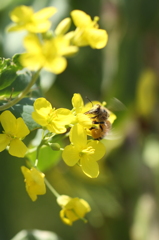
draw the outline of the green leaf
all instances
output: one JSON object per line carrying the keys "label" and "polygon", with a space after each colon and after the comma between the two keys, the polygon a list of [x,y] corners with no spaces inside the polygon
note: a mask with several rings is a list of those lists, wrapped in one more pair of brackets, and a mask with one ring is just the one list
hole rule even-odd
{"label": "green leaf", "polygon": [[26,98],[22,100],[17,104],[13,106],[13,107],[9,109],[15,116],[19,116],[23,118],[24,121],[28,127],[30,131],[32,131],[38,128],[41,128],[41,126],[34,121],[32,117],[32,113],[34,110],[34,109],[33,105],[34,101],[33,99]]}
{"label": "green leaf", "polygon": [[14,97],[18,95],[21,91],[25,89],[25,88],[29,83],[31,79],[32,76],[31,76],[30,72],[23,72],[25,73],[20,73],[16,74],[16,76],[13,83],[10,82],[10,85],[2,90],[0,92],[0,98],[6,98],[11,96]]}
{"label": "green leaf", "polygon": [[24,89],[29,82],[32,76],[31,76],[30,72],[18,72],[18,71],[23,69],[23,66],[21,65],[19,60],[20,54],[15,54],[12,59],[10,59],[0,58],[0,97],[1,99],[6,97],[15,96]]}
{"label": "green leaf", "polygon": [[20,62],[19,60],[21,55],[22,54],[15,54],[12,58],[13,62],[16,66],[18,70],[22,70],[23,68],[23,67]]}
{"label": "green leaf", "polygon": [[13,63],[12,59],[10,59],[0,58],[0,90],[1,90],[7,87],[12,83],[13,83],[17,75],[16,73],[17,69],[17,66]]}
{"label": "green leaf", "polygon": [[[61,151],[53,151],[51,148],[51,147],[45,145],[41,147],[39,153],[38,165],[37,166],[39,170],[43,172],[47,170],[51,167],[55,165],[59,162],[61,154]],[[33,162],[35,162],[36,158],[36,147],[35,150],[31,151],[26,155],[27,158]]]}
{"label": "green leaf", "polygon": [[0,74],[0,90],[1,90],[7,87],[11,84],[13,83],[17,76],[16,71],[13,69],[4,69]]}
{"label": "green leaf", "polygon": [[12,60],[8,58],[9,59],[1,58],[0,59],[0,72],[4,70],[5,69],[6,69],[11,66],[11,64]]}

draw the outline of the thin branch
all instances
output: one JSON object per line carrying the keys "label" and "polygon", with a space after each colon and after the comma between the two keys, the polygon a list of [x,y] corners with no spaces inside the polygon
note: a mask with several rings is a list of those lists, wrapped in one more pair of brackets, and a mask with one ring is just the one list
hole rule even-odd
{"label": "thin branch", "polygon": [[35,83],[39,75],[39,73],[41,69],[41,68],[33,75],[31,80],[27,86],[16,98],[9,102],[4,105],[0,106],[0,111],[6,110],[7,109],[11,107],[17,103],[23,98],[27,95],[31,88]]}

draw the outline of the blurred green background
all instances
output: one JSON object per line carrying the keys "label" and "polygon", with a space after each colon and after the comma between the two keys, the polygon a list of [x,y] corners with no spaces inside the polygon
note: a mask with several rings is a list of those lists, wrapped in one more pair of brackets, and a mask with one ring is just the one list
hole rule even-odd
{"label": "blurred green background", "polygon": [[[5,28],[10,22],[9,13],[16,5],[31,5],[36,10],[49,6],[54,6],[58,8],[58,12],[53,19],[53,28],[55,28],[58,22],[65,17],[69,16],[70,11],[74,9],[81,9],[93,17],[97,15],[100,16],[100,27],[107,30],[109,38],[106,48],[99,50],[94,50],[88,47],[82,48],[76,57],[68,59],[68,69],[57,77],[45,72],[42,73],[42,84],[45,97],[56,107],[66,107],[71,109],[71,98],[74,93],[80,93],[87,103],[86,96],[93,100],[111,102],[111,98],[118,98],[125,106],[127,110],[115,112],[118,118],[113,126],[113,130],[118,132],[120,136],[110,140],[103,140],[107,150],[107,156],[99,161],[100,169],[100,176],[96,179],[89,179],[76,167],[68,168],[61,159],[57,165],[46,171],[46,176],[59,193],[82,198],[88,201],[93,210],[87,215],[88,223],[84,225],[83,221],[76,221],[72,227],[63,224],[59,217],[60,208],[56,203],[56,199],[48,189],[46,195],[40,196],[36,202],[32,203],[26,192],[20,167],[25,164],[25,160],[14,158],[5,151],[0,154],[0,240],[10,240],[19,232],[24,229],[35,229],[51,231],[64,240],[159,240],[159,234],[159,0],[137,0],[59,0],[49,1],[0,0],[0,51],[1,57],[12,57],[12,55],[23,51],[22,40],[24,33],[6,33]],[[115,110],[121,109],[117,105]],[[50,82],[50,87],[45,86]]]}

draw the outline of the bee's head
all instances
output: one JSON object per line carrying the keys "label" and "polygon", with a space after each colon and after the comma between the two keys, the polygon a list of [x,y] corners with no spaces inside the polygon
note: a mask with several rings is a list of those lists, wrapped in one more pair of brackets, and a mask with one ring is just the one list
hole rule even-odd
{"label": "bee's head", "polygon": [[90,114],[96,114],[94,115],[99,114],[101,107],[101,105],[100,104],[96,104],[87,112]]}

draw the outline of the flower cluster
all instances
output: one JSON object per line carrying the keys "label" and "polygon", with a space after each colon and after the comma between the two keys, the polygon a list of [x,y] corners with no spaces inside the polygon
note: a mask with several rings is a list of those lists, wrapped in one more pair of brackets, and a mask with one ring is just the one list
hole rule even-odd
{"label": "flower cluster", "polygon": [[[108,132],[108,128],[117,117],[111,113],[105,113],[106,117],[102,121],[98,121],[95,104],[100,108],[103,104],[92,102],[94,105],[93,111],[90,103],[85,105],[80,94],[77,93],[72,96],[72,109],[60,108],[56,109],[43,97],[37,98],[32,107],[34,111],[27,113],[27,118],[37,126],[43,129],[43,135],[40,143],[36,148],[36,155],[34,160],[29,159],[29,150],[31,153],[31,147],[26,147],[22,140],[33,130],[28,123],[26,124],[22,117],[16,118],[13,113],[6,109],[11,107],[25,97],[35,83],[41,69],[43,68],[53,73],[58,74],[62,73],[67,68],[67,62],[66,57],[75,55],[79,50],[80,47],[89,46],[94,49],[100,49],[106,46],[108,39],[107,31],[99,28],[98,22],[100,17],[96,17],[92,20],[90,16],[81,10],[73,10],[70,14],[72,18],[64,18],[52,32],[51,27],[51,22],[50,18],[56,13],[57,9],[53,7],[47,7],[35,13],[32,8],[27,6],[22,5],[17,7],[10,13],[10,17],[13,22],[8,28],[8,32],[25,30],[27,32],[22,43],[27,51],[18,56],[19,69],[27,67],[30,71],[35,71],[27,87],[10,103],[6,104],[5,108],[1,108],[0,122],[2,129],[0,136],[0,152],[6,149],[13,156],[21,158],[28,158],[27,167],[23,166],[21,168],[27,192],[32,201],[36,201],[38,195],[45,195],[47,186],[57,198],[57,204],[61,207],[60,216],[64,223],[71,225],[76,220],[81,219],[86,222],[85,216],[91,209],[88,203],[84,199],[74,198],[64,195],[59,195],[47,180],[44,173],[40,171],[39,160],[39,153],[44,145],[53,149],[54,142],[54,135],[61,135],[69,138],[69,143],[63,149],[60,145],[56,150],[62,151],[62,157],[64,161],[68,166],[72,167],[77,164],[81,169],[85,175],[91,178],[96,178],[99,174],[99,167],[97,162],[105,155],[106,151],[104,144],[100,141],[100,137],[94,139],[93,131],[101,135],[104,130]],[[75,30],[69,31],[71,24],[71,19],[75,26]],[[10,99],[13,97],[11,93]]]}
{"label": "flower cluster", "polygon": [[84,106],[83,100],[80,94],[74,94],[72,101],[73,109],[69,110],[64,108],[60,108],[58,109],[52,108],[51,104],[44,98],[39,98],[35,100],[34,105],[34,110],[32,114],[33,119],[44,128],[48,130],[54,134],[60,134],[65,133],[67,128],[70,128],[69,136],[70,144],[65,147],[62,154],[62,158],[68,166],[73,166],[76,164],[78,164],[86,175],[91,178],[96,178],[99,174],[99,167],[97,161],[101,159],[105,154],[106,151],[103,143],[97,140],[92,139],[88,139],[88,134],[90,134],[89,130],[92,126],[92,119],[88,116],[85,113],[89,106]]}
{"label": "flower cluster", "polygon": [[[97,21],[100,19],[96,16],[92,22],[91,17],[84,12],[80,10],[74,10],[70,13],[76,29],[73,31],[68,32],[71,24],[71,18],[66,18],[59,23],[54,32],[50,30],[51,25],[51,21],[48,19],[56,13],[56,8],[52,7],[48,7],[41,10],[35,13],[31,7],[21,5],[15,8],[10,14],[10,19],[14,22],[8,29],[9,32],[14,31],[26,30],[28,33],[24,39],[24,45],[27,51],[21,55],[20,60],[22,65],[32,70],[37,70],[43,68],[47,70],[56,74],[59,74],[65,70],[67,66],[67,62],[66,57],[71,56],[78,52],[79,47],[86,46],[90,46],[96,49],[100,49],[106,46],[108,38],[107,32],[102,29],[98,29]],[[41,34],[40,38],[37,34]]]}
{"label": "flower cluster", "polygon": [[[97,161],[101,159],[105,154],[106,150],[104,145],[101,141],[90,138],[90,130],[94,124],[93,125],[92,117],[86,114],[91,107],[89,103],[85,105],[81,96],[82,95],[75,93],[72,98],[72,104],[73,106],[72,110],[61,108],[56,109],[52,107],[51,103],[44,98],[40,98],[36,99],[33,106],[34,108],[32,115],[33,120],[39,124],[47,132],[46,135],[51,132],[51,136],[69,133],[69,137],[70,143],[63,149],[58,149],[62,151],[62,158],[67,165],[72,167],[77,164],[88,177],[95,178],[99,175],[99,167]],[[1,145],[0,150],[3,151],[8,146],[10,155],[20,157],[24,157],[27,151],[27,148],[21,140],[27,135],[29,134],[29,130],[22,118],[16,119],[12,113],[7,110],[0,115],[1,124],[4,130],[2,134],[0,134],[0,141]],[[78,219],[84,219],[85,214],[90,211],[90,206],[85,200],[77,198],[72,198],[68,196],[58,196],[57,201],[62,208],[60,215],[65,224],[71,225]],[[37,169],[38,165],[38,158],[35,166],[29,169],[24,166],[20,167],[23,173],[26,185],[26,190],[30,198],[34,201],[37,199],[37,195],[42,195],[46,193],[45,179],[45,175]],[[115,116],[112,112],[109,117],[111,122],[115,121]],[[46,139],[44,135],[46,145]]]}

